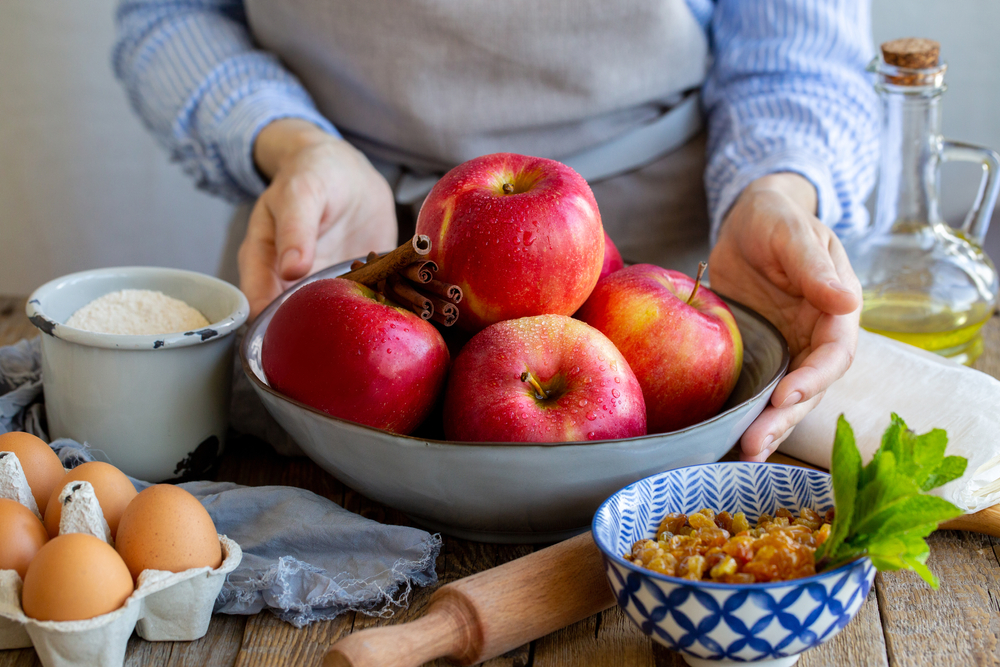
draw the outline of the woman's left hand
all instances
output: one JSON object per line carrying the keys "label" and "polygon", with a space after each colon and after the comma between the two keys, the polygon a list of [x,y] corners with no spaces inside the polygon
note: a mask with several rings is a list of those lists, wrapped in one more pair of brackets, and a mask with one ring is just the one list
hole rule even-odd
{"label": "woman's left hand", "polygon": [[743,191],[724,221],[709,261],[712,289],[750,307],[765,316],[786,337],[792,357],[790,372],[778,383],[769,404],[741,438],[744,460],[763,461],[819,401],[828,387],[848,370],[857,347],[862,290],[843,248],[835,234],[816,217],[816,191],[810,182],[795,173],[780,173],[760,178]]}

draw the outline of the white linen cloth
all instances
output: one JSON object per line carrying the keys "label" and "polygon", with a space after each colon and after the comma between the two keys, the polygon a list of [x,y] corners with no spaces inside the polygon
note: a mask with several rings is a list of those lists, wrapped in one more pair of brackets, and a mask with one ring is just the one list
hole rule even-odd
{"label": "white linen cloth", "polygon": [[897,413],[911,430],[921,434],[935,428],[943,428],[949,437],[946,455],[959,455],[969,459],[964,476],[930,492],[948,500],[967,512],[975,512],[1000,502],[1000,381],[986,374],[917,348],[862,330],[854,362],[846,374],[832,385],[819,405],[802,421],[779,447],[779,451],[817,466],[829,468],[831,449],[838,415],[843,413],[852,426],[863,461],[869,461],[880,444],[882,434],[889,424],[891,412]]}

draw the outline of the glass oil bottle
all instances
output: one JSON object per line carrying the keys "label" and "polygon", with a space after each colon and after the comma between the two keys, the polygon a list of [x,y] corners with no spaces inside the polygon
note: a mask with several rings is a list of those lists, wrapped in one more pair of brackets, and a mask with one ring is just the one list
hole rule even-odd
{"label": "glass oil bottle", "polygon": [[[863,288],[862,327],[970,365],[982,351],[980,329],[997,306],[998,273],[982,247],[1000,187],[1000,157],[995,151],[941,138],[941,100],[946,89],[944,78],[947,66],[939,62],[937,41],[907,38],[883,44],[881,53],[868,68],[874,73],[882,108],[880,175],[873,222],[866,232],[844,243]],[[968,161],[980,164],[984,173],[974,202],[960,229],[947,225],[939,214],[940,166],[944,161]]]}

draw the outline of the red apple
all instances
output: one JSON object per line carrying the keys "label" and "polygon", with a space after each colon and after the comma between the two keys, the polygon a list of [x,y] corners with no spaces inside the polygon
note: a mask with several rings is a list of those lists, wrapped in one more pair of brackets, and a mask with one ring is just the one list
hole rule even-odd
{"label": "red apple", "polygon": [[294,292],[277,310],[267,328],[261,350],[263,368],[270,386],[287,396],[337,417],[401,434],[410,433],[427,417],[443,387],[450,358],[446,344],[437,329],[411,312],[383,299],[368,287],[348,280],[336,278],[314,281]]}
{"label": "red apple", "polygon": [[646,416],[641,387],[625,359],[610,341],[597,330],[575,319],[561,315],[541,315],[496,323],[475,335],[455,359],[445,395],[444,412],[445,433],[448,439],[466,441],[511,442],[555,442],[612,439],[638,436],[646,434]]}
{"label": "red apple", "polygon": [[604,234],[597,205],[586,181],[571,168],[552,160],[505,153],[477,157],[451,170],[434,186],[420,209],[415,232],[431,237],[432,247],[429,257],[439,265],[438,279],[461,286],[464,295],[458,325],[474,332],[501,320],[548,313],[570,315],[584,302],[598,280],[604,256]]}
{"label": "red apple", "polygon": [[601,268],[600,279],[609,274],[624,268],[624,262],[620,253],[608,234],[605,231],[605,251],[602,269]]}
{"label": "red apple", "polygon": [[741,370],[743,354],[742,340],[732,312],[720,298],[704,287],[699,287],[692,298],[696,281],[681,273],[646,264],[639,264],[622,269],[601,280],[576,316],[601,331],[610,338],[625,357],[641,384],[646,405],[649,433],[677,430],[705,420],[718,412],[735,386]]}

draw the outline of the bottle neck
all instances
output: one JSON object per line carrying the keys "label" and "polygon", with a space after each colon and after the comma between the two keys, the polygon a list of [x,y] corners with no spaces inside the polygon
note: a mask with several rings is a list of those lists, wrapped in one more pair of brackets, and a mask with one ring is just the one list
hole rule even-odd
{"label": "bottle neck", "polygon": [[939,204],[939,180],[938,176],[941,148],[941,126],[940,103],[944,87],[929,89],[908,89],[902,86],[878,86],[882,104],[882,137],[879,184],[877,193],[875,226],[877,230],[912,231],[940,221]]}

